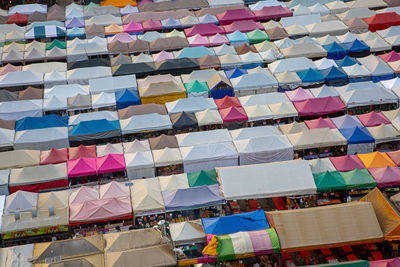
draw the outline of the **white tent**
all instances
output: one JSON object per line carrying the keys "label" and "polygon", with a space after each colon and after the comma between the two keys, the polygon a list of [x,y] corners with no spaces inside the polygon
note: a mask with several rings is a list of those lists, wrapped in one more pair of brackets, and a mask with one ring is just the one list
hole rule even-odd
{"label": "white tent", "polygon": [[52,97],[43,99],[43,111],[57,111],[66,110],[67,108],[67,98],[65,98],[57,96],[50,96]]}
{"label": "white tent", "polygon": [[138,132],[151,131],[165,130],[172,129],[172,124],[168,115],[162,115],[155,113],[150,113],[152,114],[135,115],[128,119],[120,120],[121,132],[124,136],[124,134],[138,133]]}
{"label": "white tent", "polygon": [[302,150],[316,148],[322,148],[326,147],[346,145],[347,141],[337,129],[322,128],[312,129],[313,130],[304,131],[296,133],[287,134],[287,137],[293,146],[294,150]]}
{"label": "white tent", "polygon": [[273,115],[267,104],[262,105],[256,104],[258,105],[250,106],[245,106],[244,109],[248,117],[248,121],[251,122],[255,121],[268,120],[273,118]]}
{"label": "white tent", "polygon": [[150,151],[150,145],[148,139],[142,140],[135,139],[134,141],[130,142],[126,142],[122,143],[123,145],[124,153],[130,153],[143,152]]}
{"label": "white tent", "polygon": [[97,78],[107,77],[111,77],[111,68],[109,67],[101,67],[97,66],[99,67],[92,67],[80,68],[69,70],[67,72],[67,82],[70,84],[75,83],[85,85],[89,84],[89,80]]}
{"label": "white tent", "polygon": [[336,15],[339,19],[343,21],[348,20],[355,18],[367,18],[372,16],[376,13],[375,12],[370,10],[370,9],[363,7],[361,8],[350,8],[349,10],[342,13]]}
{"label": "white tent", "polygon": [[118,113],[114,111],[100,111],[98,112],[82,113],[75,115],[69,117],[69,120],[68,124],[69,126],[74,125],[76,125],[83,121],[99,120],[104,119],[111,121],[119,120],[118,119]]}
{"label": "white tent", "polygon": [[258,126],[260,127],[255,127],[243,128],[229,131],[231,136],[234,141],[239,140],[243,140],[255,138],[260,137],[272,136],[277,135],[282,135],[282,134],[278,129],[277,127],[273,126]]}
{"label": "white tent", "polygon": [[269,107],[273,115],[273,119],[287,118],[296,117],[298,116],[298,113],[296,109],[292,103],[290,102],[280,102],[282,103],[273,104],[269,104]]}
{"label": "white tent", "polygon": [[112,144],[113,143],[108,143],[105,145],[97,145],[96,147],[96,151],[97,157],[106,156],[104,155],[111,154],[123,154],[124,152],[123,144],[122,143],[118,143]]}
{"label": "white tent", "polygon": [[[2,216],[5,202],[5,196],[2,195],[9,195],[9,179],[10,169],[2,169],[4,170],[0,170],[0,213]],[[1,218],[0,220],[0,230],[1,228]]]}
{"label": "white tent", "polygon": [[30,14],[37,12],[45,14],[47,13],[47,5],[34,3],[35,4],[24,4],[12,6],[10,8],[8,14],[10,16],[16,13],[29,15]]}
{"label": "white tent", "polygon": [[165,103],[165,105],[169,114],[171,114],[183,112],[197,112],[202,111],[206,109],[217,109],[217,107],[213,99],[211,98],[195,97],[191,97],[193,98],[181,98],[175,101]]}
{"label": "white tent", "polygon": [[4,102],[0,103],[0,118],[6,120],[18,120],[27,117],[41,117],[43,114],[43,107],[42,109],[43,104],[41,99],[35,99],[33,100],[26,100],[12,101]]}
{"label": "white tent", "polygon": [[137,152],[124,154],[126,165],[127,175],[129,179],[136,179],[154,177],[155,175],[155,170],[153,157],[151,151],[145,151],[143,152],[139,151]]}
{"label": "white tent", "polygon": [[313,95],[315,98],[330,97],[335,97],[339,96],[338,92],[332,87],[326,86],[328,85],[324,85],[318,88],[314,88],[310,89],[310,91]]}
{"label": "white tent", "polygon": [[234,166],[238,165],[238,155],[236,150],[233,144],[229,142],[222,143],[218,143],[210,144],[198,145],[187,147],[179,147],[182,155],[184,170],[186,172],[194,172],[204,170],[209,170],[217,167],[230,166]]}
{"label": "white tent", "polygon": [[329,159],[330,158],[318,158],[316,159],[310,160],[308,161],[310,165],[313,174],[315,174],[322,173],[328,171],[336,171],[336,169],[332,163]]}
{"label": "white tent", "polygon": [[269,135],[262,137],[257,137],[249,139],[235,140],[234,143],[237,150],[239,154],[239,165],[245,165],[263,163],[267,163],[279,161],[293,160],[293,147],[290,143],[286,136],[282,135]]}
{"label": "white tent", "polygon": [[252,165],[235,167],[217,168],[218,175],[224,195],[226,200],[251,199],[266,198],[288,196],[315,194],[316,190],[314,179],[307,161],[297,160],[275,163]]}
{"label": "white tent", "polygon": [[205,109],[207,110],[200,111],[195,113],[196,118],[199,126],[216,125],[223,124],[223,121],[218,110],[217,110]]}
{"label": "white tent", "polygon": [[182,173],[184,174],[176,174],[168,176],[158,176],[158,177],[162,191],[173,190],[184,189],[189,188],[187,173]]}
{"label": "white tent", "polygon": [[198,220],[194,221],[190,221],[175,223],[169,225],[170,229],[171,238],[175,245],[180,245],[196,243],[202,243],[206,241],[206,237],[205,234],[201,220]]}
{"label": "white tent", "polygon": [[341,21],[337,20],[335,21],[327,21],[311,24],[306,26],[306,28],[309,32],[309,36],[312,37],[321,37],[325,35],[340,35],[344,34],[349,31],[348,27]]}
{"label": "white tent", "polygon": [[75,96],[79,94],[84,95],[88,95],[89,93],[89,89],[87,85],[73,84],[66,84],[62,85],[56,85],[50,88],[44,90],[44,98],[51,98],[52,96],[56,96],[62,98],[66,98]]}
{"label": "white tent", "polygon": [[268,64],[268,67],[270,71],[274,74],[283,72],[288,71],[294,71],[294,72],[307,70],[308,68],[316,69],[316,67],[312,60],[309,59],[305,57],[295,57],[297,58],[292,58],[284,59]]}
{"label": "white tent", "polygon": [[107,93],[101,92],[103,93],[96,94],[92,94],[91,96],[91,100],[93,108],[100,108],[116,106],[116,102],[115,93]]}
{"label": "white tent", "polygon": [[361,58],[356,59],[363,65],[371,72],[372,76],[379,76],[392,75],[393,71],[383,60],[378,57],[373,55],[369,55],[369,56]]}
{"label": "white tent", "polygon": [[139,179],[134,181],[133,186],[131,186],[131,199],[133,211],[135,216],[147,215],[151,214],[164,213],[165,209],[164,203],[161,192],[160,184],[158,178],[150,178],[146,179]]}
{"label": "white tent", "polygon": [[126,89],[131,90],[137,90],[136,75],[132,74],[134,75],[129,75],[113,77],[109,77],[94,79],[90,79],[89,82],[90,92],[93,93],[97,93],[104,92],[111,93],[122,90]]}
{"label": "white tent", "polygon": [[49,73],[45,73],[44,78],[44,87],[47,88],[54,87],[52,86],[59,85],[65,85],[67,82],[66,76],[66,72],[57,72],[56,71]]}
{"label": "white tent", "polygon": [[284,27],[288,27],[294,25],[299,25],[306,26],[312,24],[321,22],[321,18],[320,14],[312,14],[310,15],[297,16],[289,17],[283,17],[280,22],[283,26]]}
{"label": "white tent", "polygon": [[367,77],[371,76],[371,73],[365,66],[357,64],[353,64],[355,65],[347,66],[343,66],[342,68],[345,73],[351,78],[355,79],[363,77]]}
{"label": "white tent", "polygon": [[348,108],[359,106],[363,106],[376,105],[391,103],[398,103],[398,98],[390,91],[384,88],[380,87],[374,88],[368,88],[356,90],[352,90],[343,92],[339,92],[341,98]]}
{"label": "white tent", "polygon": [[253,95],[238,97],[239,102],[240,102],[243,107],[250,106],[259,105],[270,104],[274,104],[284,102],[289,102],[291,101],[287,98],[286,94],[274,92],[270,93]]}
{"label": "white tent", "polygon": [[8,129],[0,128],[0,146],[1,148],[12,147],[14,143],[14,139],[15,131],[13,130]]}
{"label": "white tent", "polygon": [[9,87],[25,86],[42,85],[44,84],[44,74],[30,71],[18,71],[16,72],[8,72],[7,74],[0,76],[0,88]]}
{"label": "white tent", "polygon": [[245,74],[236,78],[230,79],[236,94],[243,95],[250,95],[255,94],[266,93],[270,91],[275,91],[278,86],[278,83],[274,76],[268,71],[263,70],[263,71],[252,73]]}
{"label": "white tent", "polygon": [[26,149],[49,150],[52,148],[64,148],[69,147],[68,132],[68,127],[54,127],[50,128],[37,129],[31,130],[17,131],[15,135],[14,146],[15,149]]}
{"label": "white tent", "polygon": [[195,132],[180,134],[175,135],[179,147],[183,147],[199,145],[206,144],[219,143],[228,142],[232,142],[232,139],[227,129],[216,129],[218,130],[214,130]]}

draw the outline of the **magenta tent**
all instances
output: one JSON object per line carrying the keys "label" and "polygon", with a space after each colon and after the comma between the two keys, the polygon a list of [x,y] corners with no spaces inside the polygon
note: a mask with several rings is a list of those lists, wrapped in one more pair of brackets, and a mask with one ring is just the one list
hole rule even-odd
{"label": "magenta tent", "polygon": [[131,205],[129,187],[117,182],[112,182],[104,185],[91,187],[83,186],[79,188],[70,190],[69,202],[70,214],[70,218],[69,220],[71,225],[75,225],[83,223],[91,223],[112,220],[132,218],[132,207]]}
{"label": "magenta tent", "polygon": [[356,169],[365,169],[364,165],[358,157],[357,155],[344,155],[346,156],[333,157],[329,157],[329,159],[332,163],[338,172],[339,171],[343,172],[350,171]]}
{"label": "magenta tent", "polygon": [[216,15],[220,25],[226,25],[231,23],[235,21],[246,20],[252,20],[256,19],[254,13],[245,9],[231,9],[233,10],[228,10],[222,13]]}
{"label": "magenta tent", "polygon": [[96,158],[87,158],[83,157],[75,160],[68,160],[67,163],[67,171],[68,177],[77,177],[84,176],[95,175],[97,174],[96,169]]}
{"label": "magenta tent", "polygon": [[383,168],[375,168],[367,169],[376,181],[378,185],[378,187],[382,187],[399,186],[400,184],[400,169],[396,167],[387,167]]}
{"label": "magenta tent", "polygon": [[197,46],[209,46],[209,41],[207,37],[205,36],[201,36],[200,34],[196,34],[196,35],[187,38],[190,46],[192,47]]}
{"label": "magenta tent", "polygon": [[386,62],[392,62],[400,60],[400,54],[396,53],[398,52],[393,51],[392,52],[384,54],[378,55],[378,57],[379,57]]}
{"label": "magenta tent", "polygon": [[285,91],[285,93],[291,102],[307,100],[307,99],[314,98],[314,97],[310,91],[302,88],[300,86],[298,89],[291,91]]}
{"label": "magenta tent", "polygon": [[237,30],[243,33],[245,32],[249,32],[254,30],[259,29],[264,32],[264,28],[260,22],[256,22],[252,20],[244,20],[242,21],[236,21],[228,25],[223,26],[226,33],[231,33],[236,31]]}
{"label": "magenta tent", "polygon": [[126,33],[134,33],[143,32],[143,28],[142,24],[141,24],[133,21],[128,24],[124,25],[123,24],[123,28]]}
{"label": "magenta tent", "polygon": [[264,20],[275,19],[285,17],[289,17],[293,15],[293,13],[289,8],[285,7],[283,7],[279,5],[280,6],[276,6],[264,7],[262,9],[254,11],[253,12],[255,16],[256,20]]}
{"label": "magenta tent", "polygon": [[122,43],[129,43],[135,41],[137,39],[136,36],[129,35],[128,33],[119,33],[111,37],[109,37],[108,36],[107,41],[109,44],[114,42],[118,41]]}
{"label": "magenta tent", "polygon": [[393,258],[391,259],[387,259],[375,261],[370,261],[369,264],[370,267],[395,267],[400,266],[400,258]]}
{"label": "magenta tent", "polygon": [[158,62],[168,59],[174,59],[173,53],[171,52],[167,52],[163,50],[163,51],[160,52],[152,55],[154,62]]}
{"label": "magenta tent", "polygon": [[391,123],[381,112],[377,113],[374,111],[368,113],[360,115],[356,115],[360,122],[366,127],[371,127],[378,126],[382,124],[391,124]]}
{"label": "magenta tent", "polygon": [[247,121],[248,119],[248,117],[245,111],[242,107],[238,107],[232,106],[227,108],[221,109],[218,110],[224,123],[239,121]]}
{"label": "magenta tent", "polygon": [[306,125],[309,129],[326,128],[332,129],[336,129],[336,127],[335,125],[330,118],[321,118],[320,116],[320,118],[312,120],[306,120],[304,121]]}
{"label": "magenta tent", "polygon": [[223,28],[212,23],[208,24],[197,24],[190,28],[184,29],[185,35],[188,37],[195,36],[193,35],[199,34],[203,36],[207,36],[214,35],[218,33],[223,34],[225,33],[225,30]]}
{"label": "magenta tent", "polygon": [[104,156],[96,158],[96,164],[97,172],[98,174],[105,173],[113,172],[124,171],[126,170],[126,166],[124,156],[123,154],[109,154]]}
{"label": "magenta tent", "polygon": [[307,116],[324,115],[343,111],[347,108],[339,97],[324,97],[322,98],[311,98],[303,101],[299,101],[293,102],[293,104],[298,112],[298,116]]}
{"label": "magenta tent", "polygon": [[162,26],[161,22],[157,20],[157,21],[151,19],[143,22],[142,23],[142,27],[144,31],[151,31],[162,30],[163,27]]}
{"label": "magenta tent", "polygon": [[218,33],[218,34],[212,36],[208,36],[209,44],[211,46],[217,46],[225,44],[229,44],[229,42],[228,38],[224,35]]}

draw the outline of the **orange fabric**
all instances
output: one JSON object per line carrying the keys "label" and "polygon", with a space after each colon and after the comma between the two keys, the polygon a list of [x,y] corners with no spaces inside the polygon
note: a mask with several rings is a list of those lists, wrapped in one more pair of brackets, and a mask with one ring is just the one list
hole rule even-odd
{"label": "orange fabric", "polygon": [[204,248],[202,252],[203,255],[216,256],[218,256],[217,248],[218,244],[218,240],[216,236],[213,236],[211,240],[207,246],[205,247]]}
{"label": "orange fabric", "polygon": [[106,35],[110,35],[119,33],[123,33],[124,32],[123,27],[115,24],[112,24],[106,27],[105,28],[105,33]]}
{"label": "orange fabric", "polygon": [[380,152],[376,151],[378,152],[374,152],[366,154],[357,154],[357,155],[362,162],[366,168],[379,168],[392,167],[396,167],[396,165],[390,158],[386,153]]}
{"label": "orange fabric", "polygon": [[133,6],[137,6],[137,2],[134,0],[105,0],[100,3],[101,6],[106,6],[110,5],[115,7],[122,8],[129,4],[129,5]]}

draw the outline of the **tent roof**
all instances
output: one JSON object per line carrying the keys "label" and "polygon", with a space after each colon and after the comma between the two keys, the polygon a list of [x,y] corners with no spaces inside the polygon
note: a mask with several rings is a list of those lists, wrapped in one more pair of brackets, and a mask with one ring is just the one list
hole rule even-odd
{"label": "tent roof", "polygon": [[382,152],[377,151],[372,153],[364,154],[357,154],[357,155],[363,163],[366,168],[377,168],[392,167],[396,167],[396,164],[391,160],[387,154]]}
{"label": "tent roof", "polygon": [[314,129],[286,135],[293,146],[294,150],[301,150],[315,148],[325,147],[346,145],[347,143],[346,139],[342,135],[337,129],[320,128],[318,129]]}
{"label": "tent roof", "polygon": [[165,208],[164,207],[164,202],[162,198],[160,184],[158,178],[147,178],[149,179],[135,180],[131,190],[131,195],[132,207],[135,215],[144,214],[153,214],[158,212],[162,212]]}
{"label": "tent roof", "polygon": [[170,224],[170,230],[172,242],[173,240],[175,244],[186,244],[205,241],[206,237],[204,231],[203,226],[200,220],[195,220],[197,221],[189,221],[177,223]]}

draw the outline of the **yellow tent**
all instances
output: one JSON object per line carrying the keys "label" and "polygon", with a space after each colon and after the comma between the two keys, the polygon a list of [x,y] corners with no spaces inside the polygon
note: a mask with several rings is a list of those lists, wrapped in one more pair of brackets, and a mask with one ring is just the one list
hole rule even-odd
{"label": "yellow tent", "polygon": [[379,168],[392,167],[396,167],[396,165],[389,157],[386,153],[378,152],[379,151],[365,154],[357,154],[357,155],[362,162],[366,168]]}
{"label": "yellow tent", "polygon": [[133,6],[137,6],[137,2],[134,0],[105,0],[100,3],[101,6],[106,6],[110,5],[115,7],[122,8],[129,4],[129,5]]}
{"label": "yellow tent", "polygon": [[143,87],[139,87],[138,89],[142,104],[148,104],[152,103],[159,104],[163,104],[174,101],[181,98],[186,98],[186,91],[182,83],[176,83],[173,81],[162,81],[164,82],[151,83],[147,86]]}
{"label": "yellow tent", "polygon": [[378,188],[373,189],[375,190],[370,191],[367,195],[363,197],[360,201],[364,202],[368,202],[372,203],[376,215],[381,228],[384,235],[384,239],[389,240],[400,240],[400,217],[397,211],[383,195]]}

